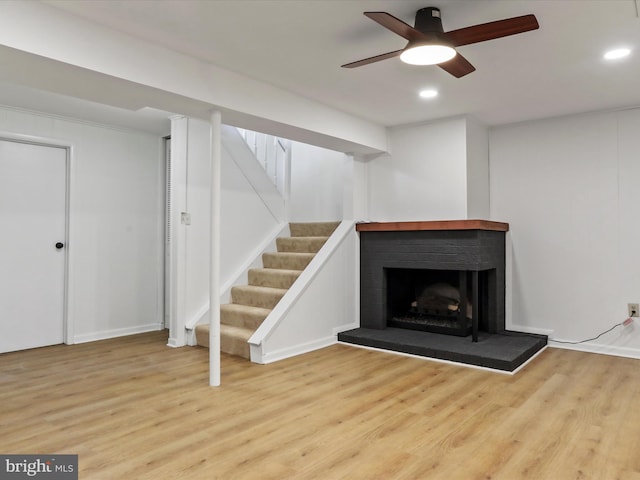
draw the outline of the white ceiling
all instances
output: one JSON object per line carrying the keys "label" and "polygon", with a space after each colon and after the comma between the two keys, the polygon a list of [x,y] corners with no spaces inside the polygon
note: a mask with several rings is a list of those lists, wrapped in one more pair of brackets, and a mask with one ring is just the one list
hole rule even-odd
{"label": "white ceiling", "polygon": [[[368,120],[389,126],[469,114],[490,125],[494,125],[595,110],[640,106],[640,23],[637,0],[211,0],[96,0],[85,2],[74,0],[44,0],[49,4],[90,20],[210,62],[218,66],[277,86]],[[440,7],[445,31],[505,18],[534,13],[540,24],[540,30],[459,48],[460,52],[476,67],[476,71],[458,80],[435,66],[420,67],[405,65],[397,58],[354,69],[339,68],[342,64],[404,47],[405,41],[364,16],[362,11],[386,11],[410,24],[417,10],[427,6]],[[623,61],[604,61],[603,52],[618,45],[633,48],[632,56]],[[427,87],[439,89],[440,95],[432,100],[418,99],[418,91]]]}

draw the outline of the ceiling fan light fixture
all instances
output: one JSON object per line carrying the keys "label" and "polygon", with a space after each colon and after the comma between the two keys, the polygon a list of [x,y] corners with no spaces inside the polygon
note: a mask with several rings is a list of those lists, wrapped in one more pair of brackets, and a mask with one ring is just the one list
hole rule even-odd
{"label": "ceiling fan light fixture", "polygon": [[409,47],[404,50],[400,56],[401,61],[414,65],[433,65],[442,63],[452,59],[456,54],[455,49],[450,46],[443,44],[432,44],[421,44]]}

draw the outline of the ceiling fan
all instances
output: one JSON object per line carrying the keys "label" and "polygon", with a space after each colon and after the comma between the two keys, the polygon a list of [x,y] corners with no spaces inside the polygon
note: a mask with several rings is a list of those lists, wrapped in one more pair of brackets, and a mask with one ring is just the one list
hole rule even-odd
{"label": "ceiling fan", "polygon": [[459,78],[474,71],[475,67],[459,53],[455,51],[455,47],[477,43],[534,30],[540,28],[535,15],[531,14],[481,24],[447,32],[443,30],[439,7],[426,7],[417,11],[415,18],[415,27],[412,27],[401,20],[386,12],[364,12],[365,15],[408,41],[407,46],[403,49],[390,52],[342,65],[345,69],[362,66],[397,56],[404,62],[419,65],[437,65],[455,77]]}

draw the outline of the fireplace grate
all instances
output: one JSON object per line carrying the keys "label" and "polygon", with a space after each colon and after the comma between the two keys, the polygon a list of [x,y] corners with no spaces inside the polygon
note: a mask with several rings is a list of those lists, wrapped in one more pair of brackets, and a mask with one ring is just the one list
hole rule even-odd
{"label": "fireplace grate", "polygon": [[397,315],[392,317],[387,324],[391,327],[403,328],[421,331],[461,336],[467,336],[471,334],[472,328],[472,321],[468,318],[461,325],[458,317],[458,313],[454,312],[445,315],[429,314],[409,312],[405,315]]}

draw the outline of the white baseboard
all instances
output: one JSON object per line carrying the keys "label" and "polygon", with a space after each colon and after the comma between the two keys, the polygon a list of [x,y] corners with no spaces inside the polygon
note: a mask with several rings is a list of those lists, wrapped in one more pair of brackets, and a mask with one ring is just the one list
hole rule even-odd
{"label": "white baseboard", "polygon": [[175,338],[171,338],[171,337],[168,339],[167,346],[174,348],[179,348],[185,346],[185,344],[183,343],[178,342]]}
{"label": "white baseboard", "polygon": [[191,330],[186,331],[186,345],[191,346],[196,346],[197,344],[195,329]]}
{"label": "white baseboard", "polygon": [[636,359],[640,359],[640,349],[608,345],[588,344],[565,344],[549,340],[548,344],[550,347],[571,350],[592,353],[602,354]]}
{"label": "white baseboard", "polygon": [[157,323],[155,324],[150,324],[124,328],[103,331],[77,335],[74,336],[74,343],[84,343],[101,340],[148,332],[163,330],[165,326],[161,323]]}
{"label": "white baseboard", "polygon": [[296,345],[279,350],[270,352],[259,359],[255,359],[252,354],[251,361],[255,363],[267,364],[299,355],[323,348],[330,346],[337,343],[337,339],[335,335],[330,336],[305,343]]}

